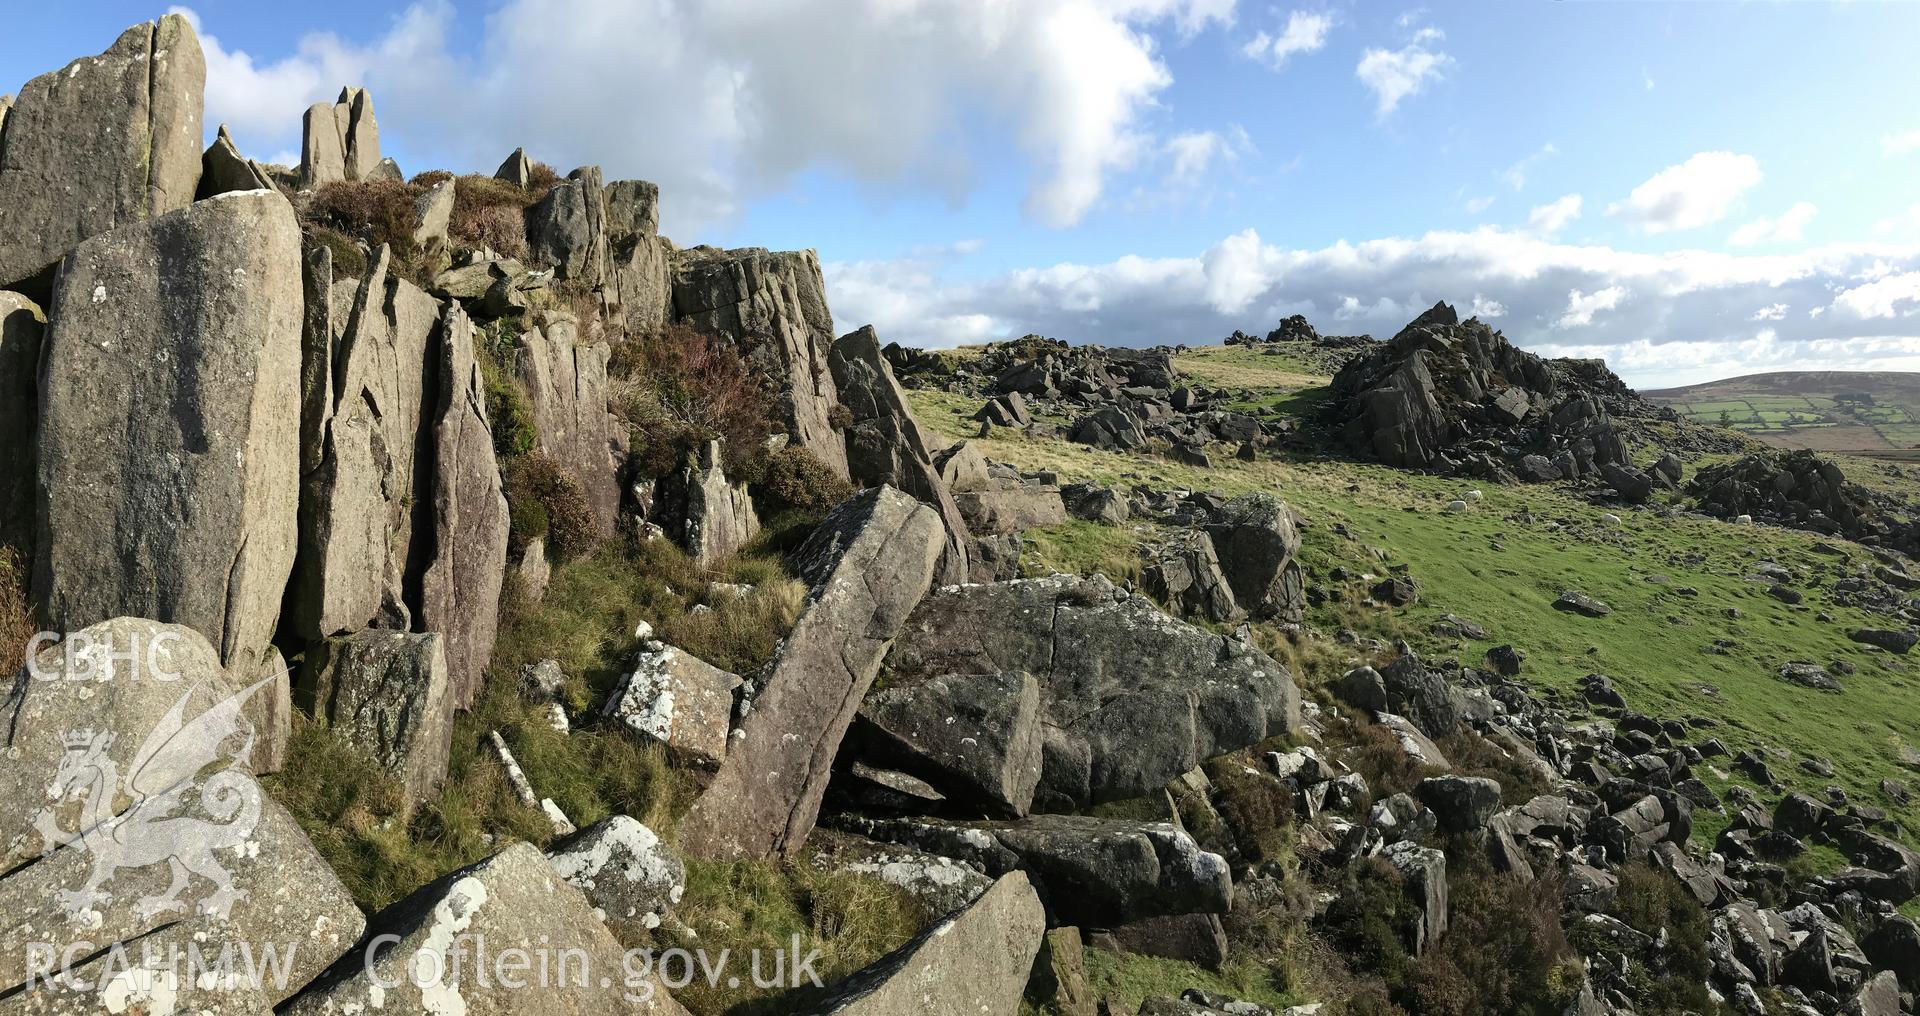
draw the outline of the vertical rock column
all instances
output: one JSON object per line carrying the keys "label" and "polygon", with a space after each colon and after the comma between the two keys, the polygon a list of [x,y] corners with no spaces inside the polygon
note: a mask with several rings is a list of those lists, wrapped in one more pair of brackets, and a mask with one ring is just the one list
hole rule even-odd
{"label": "vertical rock column", "polygon": [[9,286],[36,275],[84,240],[142,219],[181,209],[193,201],[200,174],[205,61],[197,36],[185,16],[171,15],[127,29],[107,51],[28,81],[4,118],[4,144],[0,144],[0,286]]}
{"label": "vertical rock column", "polygon": [[96,237],[75,249],[60,269],[50,308],[37,443],[36,560],[33,599],[53,625],[68,630],[124,614],[183,624],[208,636],[228,669],[253,674],[264,664],[295,549],[299,458],[299,393],[302,272],[299,231],[291,206],[275,192],[227,195]]}

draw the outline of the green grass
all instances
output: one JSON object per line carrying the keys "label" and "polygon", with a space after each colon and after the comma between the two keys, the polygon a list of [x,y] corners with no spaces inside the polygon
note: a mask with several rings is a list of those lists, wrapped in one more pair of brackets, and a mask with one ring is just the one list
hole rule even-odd
{"label": "green grass", "polygon": [[1094,998],[1116,997],[1126,1004],[1123,1012],[1133,1012],[1144,998],[1154,996],[1177,998],[1183,991],[1194,988],[1220,993],[1239,1000],[1258,1003],[1279,1011],[1306,1000],[1288,995],[1277,986],[1267,965],[1245,957],[1231,957],[1222,971],[1216,972],[1185,962],[1116,952],[1090,947],[1085,950],[1085,962],[1090,990]]}
{"label": "green grass", "polygon": [[[1841,542],[1845,559],[1814,551],[1814,534],[1623,510],[1619,527],[1602,524],[1602,510],[1553,486],[1489,486],[1338,461],[1295,457],[1244,463],[1222,455],[1206,470],[999,431],[977,444],[988,457],[1030,469],[1052,469],[1066,481],[1139,482],[1236,493],[1262,489],[1282,496],[1306,517],[1302,561],[1310,582],[1326,583],[1330,568],[1383,575],[1390,564],[1405,565],[1421,587],[1421,603],[1401,612],[1358,607],[1365,582],[1348,583],[1307,619],[1323,632],[1344,626],[1385,638],[1406,633],[1419,648],[1476,663],[1490,646],[1508,642],[1529,654],[1523,679],[1539,687],[1571,689],[1585,673],[1607,673],[1637,710],[1665,717],[1709,716],[1721,723],[1712,733],[1735,751],[1764,745],[1791,753],[1775,773],[1797,789],[1816,791],[1830,782],[1844,787],[1854,799],[1887,807],[1911,839],[1920,831],[1920,809],[1892,805],[1877,790],[1881,778],[1914,778],[1897,764],[1897,745],[1920,729],[1919,683],[1901,660],[1848,641],[1847,630],[1890,623],[1884,618],[1833,604],[1808,582],[1806,609],[1797,610],[1766,596],[1767,584],[1749,580],[1755,564],[1766,557],[1829,581],[1847,564],[1869,560],[1865,549]],[[1104,570],[1132,537],[1123,531],[1104,539],[1077,526],[1034,535],[1041,561],[1064,570]],[[1859,668],[1838,695],[1801,688],[1774,676],[1782,662],[1847,660]],[[1360,661],[1358,653],[1321,650],[1300,654],[1302,684],[1322,684]],[[1486,642],[1443,645],[1424,632],[1444,612],[1466,616],[1489,629]],[[1553,610],[1549,604],[1565,589],[1579,589],[1612,605],[1614,614],[1595,620]],[[911,391],[923,420],[955,437],[963,436],[937,408],[945,395]],[[1801,773],[1791,759],[1816,754],[1833,760],[1837,776],[1829,782]],[[1471,486],[1485,497],[1465,514],[1445,513],[1444,504]],[[1724,654],[1711,651],[1719,638],[1735,642]],[[1832,624],[1815,620],[1823,609],[1835,615]],[[1338,522],[1350,537],[1333,535]]]}

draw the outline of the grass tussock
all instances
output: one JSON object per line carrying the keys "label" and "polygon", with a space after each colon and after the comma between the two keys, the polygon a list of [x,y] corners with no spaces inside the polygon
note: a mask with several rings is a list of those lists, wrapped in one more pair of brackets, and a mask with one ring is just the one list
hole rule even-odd
{"label": "grass tussock", "polygon": [[5,661],[4,672],[10,675],[20,666],[25,664],[28,644],[37,630],[27,594],[27,569],[21,554],[12,547],[0,546],[0,661]]}

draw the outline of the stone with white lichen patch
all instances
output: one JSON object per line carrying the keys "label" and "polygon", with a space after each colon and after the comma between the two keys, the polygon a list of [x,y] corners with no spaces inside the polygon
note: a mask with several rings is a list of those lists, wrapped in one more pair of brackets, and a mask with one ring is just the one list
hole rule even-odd
{"label": "stone with white lichen patch", "polygon": [[581,890],[608,924],[630,936],[636,931],[652,931],[680,900],[686,888],[685,862],[650,829],[630,816],[616,815],[593,825],[553,847],[548,853],[549,863],[558,875]]}
{"label": "stone with white lichen patch", "polygon": [[688,760],[704,766],[717,766],[726,754],[728,732],[732,717],[735,691],[741,684],[740,677],[715,667],[683,651],[654,640],[643,643],[632,669],[603,711],[637,735],[663,743]]}

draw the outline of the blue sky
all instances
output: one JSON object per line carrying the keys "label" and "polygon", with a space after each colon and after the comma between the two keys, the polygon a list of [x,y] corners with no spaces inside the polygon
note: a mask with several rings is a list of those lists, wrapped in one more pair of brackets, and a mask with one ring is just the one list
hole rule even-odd
{"label": "blue sky", "polygon": [[[818,248],[841,326],[873,321],[891,339],[931,346],[1039,332],[1084,342],[1204,342],[1302,311],[1323,331],[1389,333],[1438,298],[1478,311],[1520,343],[1551,354],[1604,355],[1631,381],[1648,386],[1772,368],[1920,368],[1920,61],[1920,4],[1691,2],[1263,3],[1238,0],[510,0],[278,7],[205,0],[192,6],[209,56],[208,126],[225,119],[249,154],[271,159],[297,154],[300,110],[349,82],[372,89],[386,150],[410,173],[437,166],[488,171],[516,144],[563,169],[586,162],[663,185],[664,229],[678,242]],[[119,30],[165,8],[105,3],[13,10],[0,49],[0,91],[106,45]]]}

